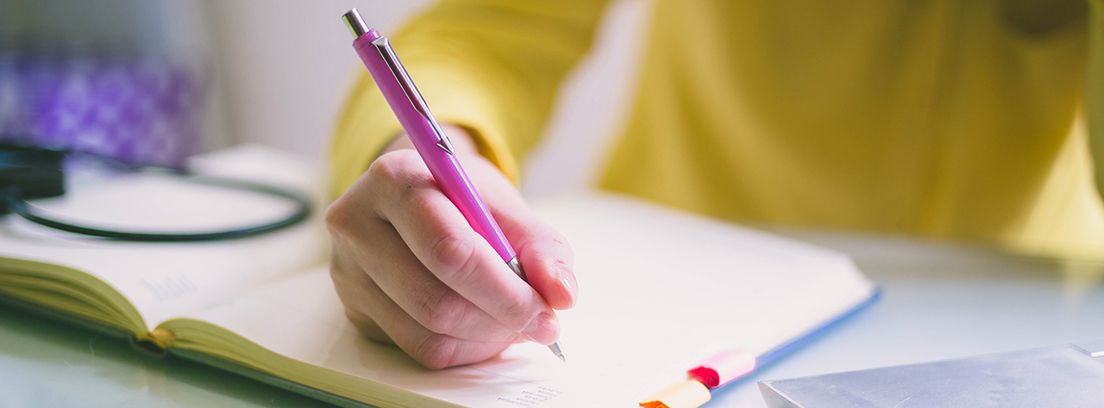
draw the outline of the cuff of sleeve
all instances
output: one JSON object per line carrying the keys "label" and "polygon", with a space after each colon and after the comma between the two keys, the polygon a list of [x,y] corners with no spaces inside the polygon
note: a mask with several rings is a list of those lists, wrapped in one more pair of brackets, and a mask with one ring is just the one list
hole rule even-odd
{"label": "cuff of sleeve", "polygon": [[416,74],[420,82],[426,84],[422,89],[425,98],[436,119],[440,122],[462,127],[470,134],[480,154],[495,164],[506,177],[516,184],[519,183],[520,174],[518,161],[508,141],[507,123],[496,103],[497,99],[489,91],[486,84],[481,85],[454,69],[447,67],[432,67],[419,70]]}

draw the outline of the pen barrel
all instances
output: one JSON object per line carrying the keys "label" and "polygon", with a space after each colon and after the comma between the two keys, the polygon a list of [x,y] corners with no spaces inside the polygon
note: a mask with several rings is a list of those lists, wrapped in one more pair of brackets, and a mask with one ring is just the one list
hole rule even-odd
{"label": "pen barrel", "polygon": [[[413,89],[414,96],[411,95],[412,84],[404,88],[398,75],[405,75],[405,71],[397,72],[388,65],[377,44],[387,40],[371,29],[354,41],[353,46],[435,180],[436,184],[461,213],[471,227],[489,243],[503,260],[508,263],[515,259],[516,254],[472,183],[452,150],[452,146],[435,121],[417,90]],[[393,62],[398,70],[404,70],[396,58]]]}

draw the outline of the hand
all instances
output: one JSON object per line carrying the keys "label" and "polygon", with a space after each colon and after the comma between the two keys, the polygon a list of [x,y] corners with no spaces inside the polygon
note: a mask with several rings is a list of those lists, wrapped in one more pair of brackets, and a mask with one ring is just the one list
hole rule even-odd
{"label": "hand", "polygon": [[516,188],[489,162],[477,154],[470,139],[460,128],[447,128],[456,150],[472,181],[516,251],[530,284],[518,278],[485,240],[471,228],[458,210],[439,189],[419,156],[402,136],[374,161],[366,173],[327,210],[326,221],[333,243],[331,275],[348,317],[363,335],[377,341],[395,344],[421,364],[434,369],[479,362],[494,356],[515,342],[532,341],[548,345],[557,339],[559,328],[553,309],[564,309],[573,305],[578,287],[572,271],[573,254],[565,239],[531,213]]}

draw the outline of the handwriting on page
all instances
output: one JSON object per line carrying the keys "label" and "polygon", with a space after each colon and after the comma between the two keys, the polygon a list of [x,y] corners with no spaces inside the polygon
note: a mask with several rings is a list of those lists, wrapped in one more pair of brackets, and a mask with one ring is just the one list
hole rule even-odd
{"label": "handwriting on page", "polygon": [[557,399],[563,395],[563,391],[558,389],[553,388],[546,386],[540,385],[530,389],[522,390],[510,396],[504,396],[498,397],[498,401],[508,404],[528,408],[539,407],[546,403]]}
{"label": "handwriting on page", "polygon": [[156,278],[146,278],[141,280],[142,285],[151,292],[151,293],[158,301],[162,302],[195,292],[198,289],[196,284],[185,275],[172,275]]}

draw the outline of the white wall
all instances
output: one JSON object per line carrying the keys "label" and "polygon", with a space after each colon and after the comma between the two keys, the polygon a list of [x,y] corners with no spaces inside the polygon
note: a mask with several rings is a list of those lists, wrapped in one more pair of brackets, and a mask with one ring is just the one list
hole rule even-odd
{"label": "white wall", "polygon": [[[393,31],[417,11],[429,5],[428,0],[398,1],[358,1],[236,0],[232,1],[208,0],[207,4],[213,26],[220,91],[224,100],[227,126],[233,140],[264,143],[300,153],[320,162],[325,159],[326,146],[346,90],[362,67],[349,47],[351,39],[338,17],[353,5],[360,9],[368,24],[385,32]],[[544,143],[534,155],[526,170],[525,191],[531,195],[551,194],[584,186],[590,181],[607,142],[616,131],[632,82],[641,26],[650,4],[647,0],[623,0],[616,3],[608,14],[594,51],[568,81]]]}
{"label": "white wall", "polygon": [[363,69],[350,47],[352,38],[339,17],[351,7],[358,7],[369,24],[384,30],[391,30],[425,4],[425,0],[386,2],[378,1],[226,0],[206,0],[215,38],[217,85],[223,95],[231,139],[240,142],[259,142],[303,154],[317,161],[322,160],[342,100],[356,73]]}

